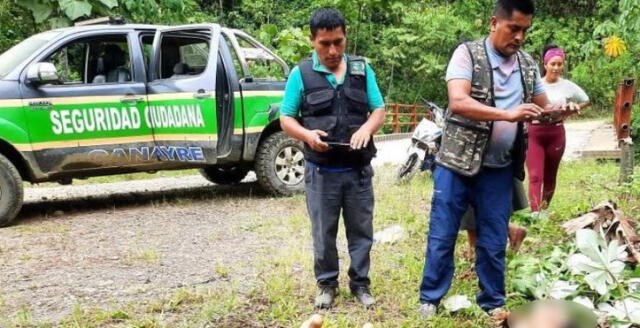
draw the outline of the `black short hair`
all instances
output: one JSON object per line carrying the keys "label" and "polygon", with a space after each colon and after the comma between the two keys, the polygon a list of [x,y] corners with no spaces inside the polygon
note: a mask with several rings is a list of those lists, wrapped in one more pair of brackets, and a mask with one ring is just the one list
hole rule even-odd
{"label": "black short hair", "polygon": [[526,15],[533,15],[535,12],[535,6],[532,0],[497,0],[494,12],[494,16],[501,18],[511,18],[514,11],[516,10]]}
{"label": "black short hair", "polygon": [[312,36],[315,36],[318,30],[323,29],[329,30],[333,30],[337,28],[341,28],[346,34],[346,23],[344,18],[341,12],[335,8],[327,7],[323,7],[315,10],[312,14],[310,21],[310,28]]}
{"label": "black short hair", "polygon": [[551,43],[544,46],[542,53],[542,57],[543,59],[547,52],[548,50],[558,48],[560,47],[555,44]]}

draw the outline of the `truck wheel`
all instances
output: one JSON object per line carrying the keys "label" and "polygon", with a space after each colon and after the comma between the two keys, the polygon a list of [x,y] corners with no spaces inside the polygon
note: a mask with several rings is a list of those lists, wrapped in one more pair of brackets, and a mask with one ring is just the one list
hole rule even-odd
{"label": "truck wheel", "polygon": [[246,177],[249,170],[246,166],[230,166],[226,167],[216,166],[208,166],[200,169],[200,173],[208,180],[214,183],[222,185],[234,184],[239,182]]}
{"label": "truck wheel", "polygon": [[261,186],[270,192],[279,195],[290,195],[304,190],[304,169],[303,144],[288,136],[283,132],[276,132],[265,139],[260,145],[256,155],[255,168],[257,179]]}
{"label": "truck wheel", "polygon": [[22,179],[16,167],[4,156],[0,154],[0,227],[8,225],[16,216],[20,210],[23,202],[24,191],[23,190]]}

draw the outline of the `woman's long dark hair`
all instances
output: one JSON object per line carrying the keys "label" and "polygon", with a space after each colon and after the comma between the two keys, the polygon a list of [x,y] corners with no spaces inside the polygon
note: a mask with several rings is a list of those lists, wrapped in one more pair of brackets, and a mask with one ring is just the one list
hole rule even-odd
{"label": "woman's long dark hair", "polygon": [[548,50],[560,47],[555,44],[552,43],[550,44],[545,45],[543,49],[541,58],[543,59],[541,60],[542,66],[542,76],[543,78],[546,74],[546,68],[544,62],[544,57]]}

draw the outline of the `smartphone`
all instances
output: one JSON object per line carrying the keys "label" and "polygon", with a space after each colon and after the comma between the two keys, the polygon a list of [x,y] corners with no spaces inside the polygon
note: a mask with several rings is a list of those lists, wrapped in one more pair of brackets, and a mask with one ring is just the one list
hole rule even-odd
{"label": "smartphone", "polygon": [[568,113],[567,111],[563,110],[550,110],[548,111],[543,111],[540,115],[535,118],[542,121],[552,120],[555,120],[561,118],[564,114]]}
{"label": "smartphone", "polygon": [[323,141],[330,146],[350,147],[352,145],[349,143],[338,142],[328,141]]}

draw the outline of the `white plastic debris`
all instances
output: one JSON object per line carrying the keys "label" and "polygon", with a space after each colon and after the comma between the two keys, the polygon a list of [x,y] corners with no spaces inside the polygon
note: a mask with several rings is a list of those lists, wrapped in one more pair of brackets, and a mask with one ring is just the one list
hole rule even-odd
{"label": "white plastic debris", "polygon": [[386,228],[385,229],[374,234],[374,243],[394,243],[406,237],[405,231],[403,227],[399,225],[393,225]]}
{"label": "white plastic debris", "polygon": [[443,301],[443,305],[445,309],[451,312],[456,312],[460,310],[468,308],[472,306],[472,304],[469,300],[467,296],[463,295],[454,295],[450,297],[449,297]]}

